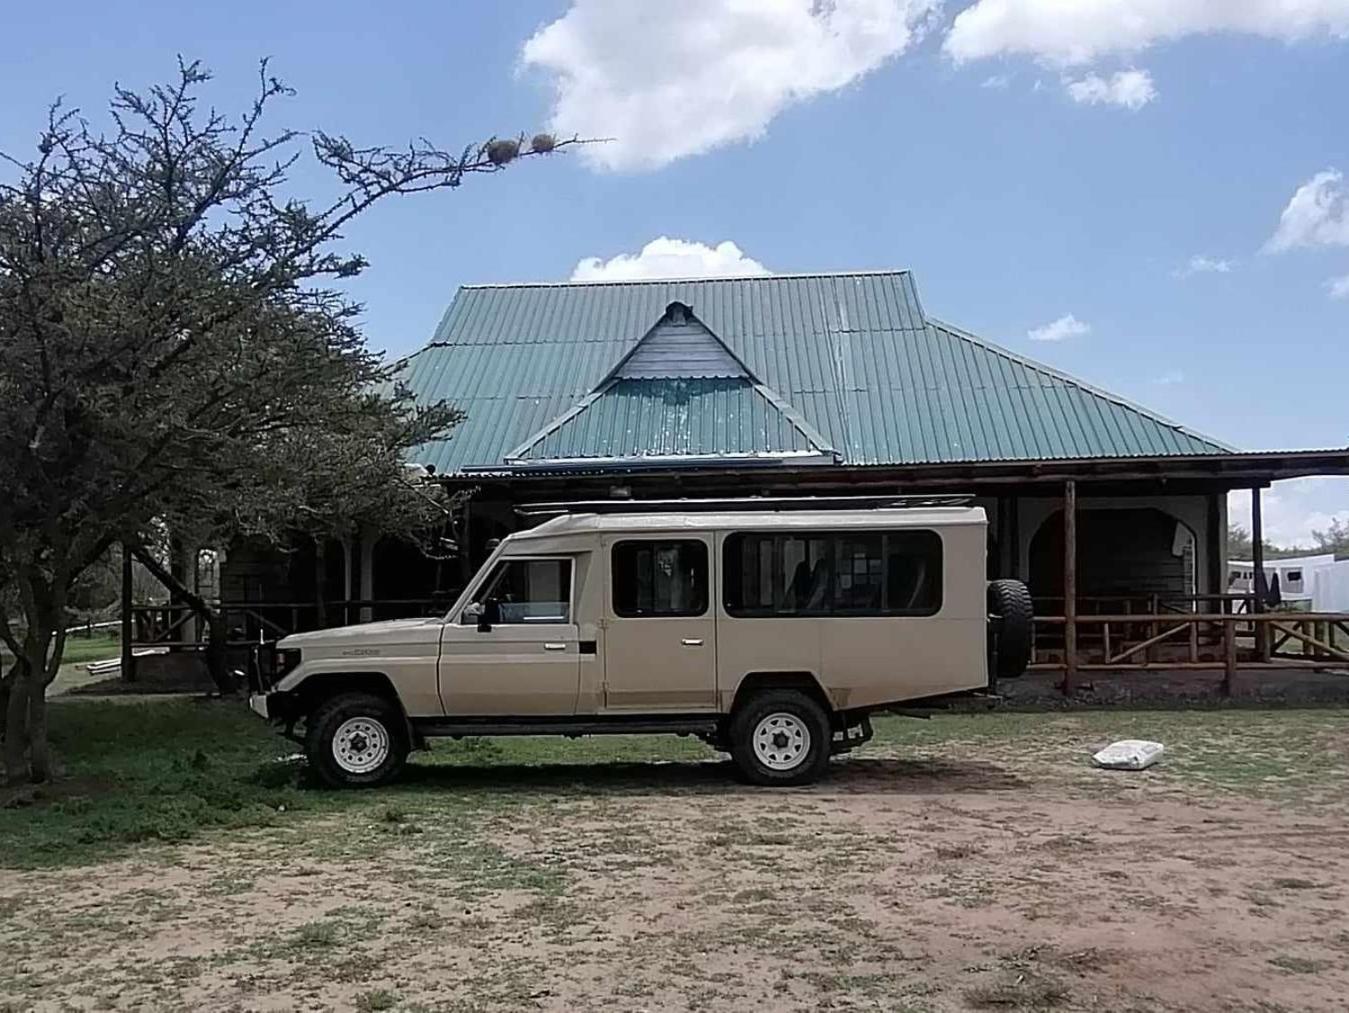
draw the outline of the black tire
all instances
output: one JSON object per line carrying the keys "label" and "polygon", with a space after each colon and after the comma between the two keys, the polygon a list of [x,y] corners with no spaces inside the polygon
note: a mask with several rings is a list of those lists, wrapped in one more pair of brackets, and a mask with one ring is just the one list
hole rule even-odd
{"label": "black tire", "polygon": [[1025,673],[1031,657],[1033,614],[1032,598],[1025,584],[1016,580],[1003,579],[990,582],[988,586],[988,607],[990,615],[996,617],[996,632],[992,640],[990,668],[997,679],[1015,678]]}
{"label": "black tire", "polygon": [[[388,783],[402,771],[409,749],[405,719],[398,706],[386,698],[366,692],[349,692],[334,696],[320,703],[306,720],[306,752],[310,766],[328,785],[338,788],[374,787]],[[339,760],[339,752],[346,752],[347,762]],[[343,737],[342,745],[335,742],[340,731]],[[384,737],[382,750],[379,746],[380,734]],[[371,741],[373,731],[374,744],[362,745]]]}
{"label": "black tire", "polygon": [[[807,784],[817,780],[827,768],[831,751],[832,733],[828,716],[823,707],[810,696],[800,691],[784,689],[758,692],[740,706],[732,717],[730,725],[730,752],[740,774],[749,783],[770,786],[791,786]],[[773,735],[781,745],[784,760],[792,756],[792,741],[805,745],[798,754],[800,759],[789,767],[771,765],[762,758],[755,744],[755,735]],[[771,726],[760,727],[775,715],[785,715],[782,728],[775,731]],[[771,751],[770,741],[764,748]]]}

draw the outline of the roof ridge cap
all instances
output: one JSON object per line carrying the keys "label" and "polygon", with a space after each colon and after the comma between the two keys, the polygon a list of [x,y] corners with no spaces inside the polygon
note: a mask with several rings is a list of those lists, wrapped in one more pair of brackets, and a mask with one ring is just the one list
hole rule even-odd
{"label": "roof ridge cap", "polygon": [[814,278],[837,278],[911,275],[913,270],[906,268],[885,268],[864,270],[799,272],[776,272],[760,275],[735,275],[683,276],[664,278],[607,279],[601,280],[531,281],[460,284],[460,290],[477,290],[511,288],[546,288],[591,286],[595,287],[629,285],[649,285],[698,282],[764,281]]}

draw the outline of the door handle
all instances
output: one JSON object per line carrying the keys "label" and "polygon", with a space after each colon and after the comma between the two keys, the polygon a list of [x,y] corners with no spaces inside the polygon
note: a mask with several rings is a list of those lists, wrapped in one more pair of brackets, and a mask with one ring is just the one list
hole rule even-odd
{"label": "door handle", "polygon": [[543,644],[545,651],[564,651],[566,648],[566,644],[561,642],[547,642]]}
{"label": "door handle", "polygon": [[704,643],[704,638],[685,638],[681,641],[683,646],[692,647],[702,647]]}

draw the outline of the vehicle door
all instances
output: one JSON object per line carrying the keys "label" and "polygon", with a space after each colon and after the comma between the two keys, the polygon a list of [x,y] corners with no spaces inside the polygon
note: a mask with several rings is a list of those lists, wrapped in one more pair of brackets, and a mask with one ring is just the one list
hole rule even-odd
{"label": "vehicle door", "polygon": [[579,637],[575,618],[576,596],[574,559],[564,557],[518,557],[500,559],[470,604],[444,628],[439,665],[439,689],[447,716],[569,716],[575,713],[580,677]]}
{"label": "vehicle door", "polygon": [[608,577],[604,608],[604,710],[685,713],[716,709],[716,627],[711,598],[712,534],[690,534],[614,535],[603,542]]}

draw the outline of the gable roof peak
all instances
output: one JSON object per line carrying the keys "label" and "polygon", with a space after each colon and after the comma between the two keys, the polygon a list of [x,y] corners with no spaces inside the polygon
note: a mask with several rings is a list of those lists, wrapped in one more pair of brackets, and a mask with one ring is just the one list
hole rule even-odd
{"label": "gable roof peak", "polygon": [[659,319],[621,359],[597,390],[616,380],[734,378],[757,382],[748,368],[714,332],[701,321],[687,303],[676,300],[669,303]]}

